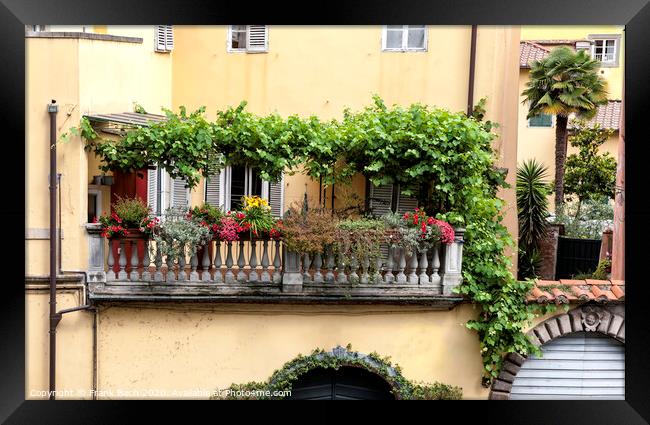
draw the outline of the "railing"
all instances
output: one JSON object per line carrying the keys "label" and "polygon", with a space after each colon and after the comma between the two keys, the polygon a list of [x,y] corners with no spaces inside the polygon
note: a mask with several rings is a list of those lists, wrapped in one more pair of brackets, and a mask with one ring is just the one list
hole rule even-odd
{"label": "railing", "polygon": [[[310,254],[287,251],[280,241],[268,239],[243,240],[234,242],[212,241],[191,256],[187,253],[176,258],[164,256],[157,249],[149,250],[152,241],[136,237],[110,240],[105,270],[95,270],[96,281],[100,281],[103,273],[108,284],[208,284],[238,286],[279,286],[283,292],[300,292],[303,288],[316,287],[320,288],[350,286],[366,286],[417,287],[432,294],[451,295],[454,287],[462,282],[462,252],[464,229],[456,229],[454,243],[438,246],[430,251],[410,254],[399,248],[389,248],[386,255],[372,259],[367,255],[357,259],[354,255],[335,254],[330,248],[323,253]],[[102,250],[92,244],[103,244],[103,240],[93,233],[91,252],[95,259]]]}

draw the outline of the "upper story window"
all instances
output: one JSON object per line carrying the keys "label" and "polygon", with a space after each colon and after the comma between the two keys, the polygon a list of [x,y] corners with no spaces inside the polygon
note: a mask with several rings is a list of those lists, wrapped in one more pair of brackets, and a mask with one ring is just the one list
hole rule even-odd
{"label": "upper story window", "polygon": [[48,27],[45,25],[25,25],[25,27],[26,31],[43,32],[48,31]]}
{"label": "upper story window", "polygon": [[588,38],[593,41],[591,51],[593,59],[599,61],[603,67],[617,67],[618,65],[620,45],[620,35],[613,34],[615,35],[590,35]]}
{"label": "upper story window", "polygon": [[155,28],[155,52],[169,52],[173,50],[174,43],[173,36],[173,29],[171,25],[156,25]]}
{"label": "upper story window", "polygon": [[386,25],[383,29],[382,46],[383,50],[390,51],[426,51],[427,45],[426,25]]}
{"label": "upper story window", "polygon": [[268,25],[228,25],[228,51],[233,52],[246,52],[251,53],[268,51]]}

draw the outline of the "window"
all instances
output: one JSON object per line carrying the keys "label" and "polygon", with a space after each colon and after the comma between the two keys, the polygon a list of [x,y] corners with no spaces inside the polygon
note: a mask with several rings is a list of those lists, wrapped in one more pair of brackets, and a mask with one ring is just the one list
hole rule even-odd
{"label": "window", "polygon": [[615,34],[613,35],[591,35],[588,37],[592,42],[591,52],[593,59],[599,61],[603,67],[617,67],[618,65],[619,48],[620,40],[620,35]]}
{"label": "window", "polygon": [[41,32],[49,31],[46,25],[25,25],[25,27],[26,31]]}
{"label": "window", "polygon": [[540,114],[540,115],[530,118],[528,122],[528,126],[531,127],[552,127],[552,115],[548,114]]}
{"label": "window", "polygon": [[426,51],[427,43],[426,25],[385,25],[383,31],[383,50],[390,51]]}
{"label": "window", "polygon": [[173,38],[173,29],[171,25],[156,25],[155,28],[155,52],[169,52],[173,50],[174,43]]}
{"label": "window", "polygon": [[159,217],[163,216],[167,208],[174,207],[189,207],[190,192],[185,180],[181,178],[172,178],[165,170],[157,168],[148,170],[147,177],[147,201],[149,206],[154,214]]}
{"label": "window", "polygon": [[245,52],[249,53],[264,52],[268,51],[268,25],[228,25],[228,52]]}
{"label": "window", "polygon": [[242,196],[252,196],[256,195],[268,200],[271,207],[272,214],[277,217],[281,216],[283,212],[284,194],[283,188],[284,178],[277,182],[270,182],[262,180],[258,173],[254,168],[243,166],[227,166],[220,172],[205,180],[205,202],[213,206],[221,207],[224,211],[240,209]]}

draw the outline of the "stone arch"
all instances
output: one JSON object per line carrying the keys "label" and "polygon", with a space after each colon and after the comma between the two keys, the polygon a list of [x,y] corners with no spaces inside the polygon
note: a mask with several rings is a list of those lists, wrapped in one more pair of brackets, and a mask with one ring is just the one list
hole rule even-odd
{"label": "stone arch", "polygon": [[[540,323],[526,333],[535,345],[540,346],[565,335],[576,332],[597,332],[625,343],[625,315],[624,310],[617,312],[612,309],[590,303],[581,306],[567,312],[550,318]],[[489,399],[504,400],[509,399],[512,385],[516,376],[527,357],[516,353],[509,353],[505,359],[499,375],[492,383]]]}
{"label": "stone arch", "polygon": [[291,361],[287,367],[276,372],[271,378],[269,383],[272,388],[283,380],[289,380],[294,381],[302,375],[318,368],[328,368],[351,367],[361,368],[379,377],[388,383],[395,398],[399,399],[403,386],[406,381],[399,370],[386,363],[385,361],[374,355],[368,355],[353,351],[343,347],[338,346],[330,351],[321,351],[305,357],[300,356]]}

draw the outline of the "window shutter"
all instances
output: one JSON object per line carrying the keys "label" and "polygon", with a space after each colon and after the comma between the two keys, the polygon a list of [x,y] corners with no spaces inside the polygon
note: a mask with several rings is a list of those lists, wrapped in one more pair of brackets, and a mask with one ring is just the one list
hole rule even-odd
{"label": "window shutter", "polygon": [[391,212],[392,196],[393,184],[388,185],[376,186],[371,183],[370,188],[370,201],[369,206],[373,214],[377,216],[381,216]]}
{"label": "window shutter", "polygon": [[151,209],[154,214],[157,214],[158,207],[157,204],[157,193],[158,181],[157,168],[152,170],[148,170],[147,180],[148,184],[147,189],[147,201],[148,205]]}
{"label": "window shutter", "polygon": [[282,217],[284,208],[284,192],[283,188],[284,184],[284,174],[279,182],[271,182],[269,185],[269,203],[271,207],[271,212],[274,217]]}
{"label": "window shutter", "polygon": [[155,25],[155,35],[154,39],[155,47],[155,51],[160,52],[166,52],[166,25]]}
{"label": "window shutter", "polygon": [[400,193],[398,199],[398,203],[397,212],[402,215],[407,212],[412,212],[418,207],[418,203],[417,198],[411,196],[407,196],[403,195],[400,190]]}
{"label": "window shutter", "polygon": [[170,51],[173,50],[174,44],[173,29],[172,25],[165,25],[165,47],[166,51]]}
{"label": "window shutter", "polygon": [[268,25],[247,25],[247,50],[253,52],[264,52],[268,50]]}
{"label": "window shutter", "polygon": [[206,179],[205,194],[205,202],[209,205],[216,207],[221,207],[220,202],[220,173],[218,172],[217,174],[213,175]]}
{"label": "window shutter", "polygon": [[180,207],[185,208],[189,206],[189,190],[186,186],[186,180],[182,178],[173,178],[172,185],[172,205],[175,209]]}

